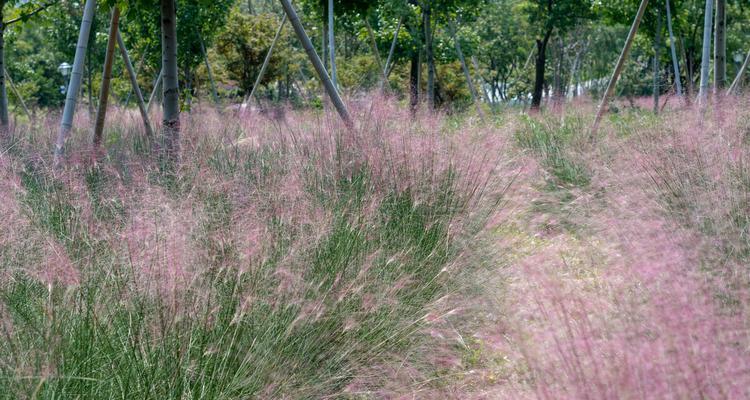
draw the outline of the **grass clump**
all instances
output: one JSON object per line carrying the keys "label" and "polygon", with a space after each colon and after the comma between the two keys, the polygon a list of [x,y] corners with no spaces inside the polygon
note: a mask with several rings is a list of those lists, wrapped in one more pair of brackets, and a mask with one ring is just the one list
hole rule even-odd
{"label": "grass clump", "polygon": [[[184,161],[165,176],[154,161],[141,158],[138,141],[118,132],[126,151],[116,164],[103,169],[73,168],[54,175],[43,169],[21,169],[18,209],[35,234],[59,248],[76,280],[68,283],[48,261],[13,269],[10,258],[0,259],[0,326],[5,339],[0,346],[0,398],[175,399],[313,398],[345,395],[354,380],[374,391],[382,379],[362,379],[363,372],[420,343],[426,315],[441,299],[457,290],[457,278],[472,271],[459,257],[458,243],[478,233],[463,226],[476,225],[483,193],[493,193],[490,180],[480,185],[467,178],[458,156],[445,160],[423,156],[441,152],[410,144],[409,133],[390,134],[389,144],[372,142],[373,132],[359,132],[356,142],[345,144],[335,129],[313,135],[290,126],[273,137],[258,137],[257,146],[222,146],[221,136],[192,141],[188,127]],[[3,246],[16,246],[19,238],[4,238]],[[437,136],[432,145],[450,147]]]}
{"label": "grass clump", "polygon": [[518,145],[525,149],[529,150],[539,158],[543,167],[550,175],[550,184],[556,187],[586,187],[591,181],[590,173],[586,165],[574,151],[575,146],[580,145],[582,134],[587,131],[581,117],[567,116],[559,120],[552,118],[539,119],[528,117],[522,118],[523,127],[515,132],[515,138]]}

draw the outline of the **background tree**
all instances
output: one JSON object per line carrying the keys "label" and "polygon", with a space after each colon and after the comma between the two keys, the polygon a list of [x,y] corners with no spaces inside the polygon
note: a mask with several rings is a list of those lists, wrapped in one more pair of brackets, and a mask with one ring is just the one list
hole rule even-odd
{"label": "background tree", "polygon": [[550,39],[555,32],[562,34],[573,28],[579,21],[593,17],[592,2],[588,0],[530,0],[522,2],[522,11],[527,15],[531,26],[534,32],[534,39],[536,46],[535,74],[531,106],[535,109],[540,108],[545,82],[545,75],[547,55],[547,48]]}
{"label": "background tree", "polygon": [[5,59],[5,30],[12,25],[25,22],[35,15],[43,11],[58,2],[52,0],[41,3],[36,1],[6,0],[0,0],[0,136],[7,136],[10,122],[8,110],[8,98],[6,84],[6,79],[7,71]]}
{"label": "background tree", "polygon": [[475,26],[478,47],[475,51],[478,55],[478,60],[485,66],[485,71],[479,71],[485,83],[489,87],[493,102],[506,101],[513,97],[513,88],[520,87],[523,91],[530,90],[530,80],[526,79],[528,75],[525,69],[533,43],[526,34],[529,27],[526,19],[517,20],[518,9],[522,2],[518,0],[492,0],[478,18]]}
{"label": "background tree", "polygon": [[[216,41],[216,50],[221,57],[227,72],[227,77],[236,82],[242,91],[243,96],[249,94],[251,90],[280,23],[278,15],[269,14],[246,14],[235,8],[231,13],[226,23],[226,27],[219,32]],[[261,83],[265,85],[278,79],[284,74],[283,66],[292,61],[285,58],[284,43],[289,42],[290,29],[284,28],[280,41],[272,55]]]}

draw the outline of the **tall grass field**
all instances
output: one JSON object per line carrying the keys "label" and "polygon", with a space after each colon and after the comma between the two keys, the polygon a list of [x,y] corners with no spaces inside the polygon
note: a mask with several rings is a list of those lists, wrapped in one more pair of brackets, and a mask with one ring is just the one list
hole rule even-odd
{"label": "tall grass field", "polygon": [[4,399],[750,399],[750,114],[745,100],[727,100],[703,110],[670,104],[661,115],[629,107],[607,116],[597,137],[589,136],[596,108],[582,101],[559,110],[527,115],[501,109],[481,119],[472,114],[412,113],[396,100],[376,97],[351,104],[352,126],[341,123],[333,111],[281,109],[269,113],[221,111],[200,103],[182,117],[181,157],[173,164],[153,155],[134,109],[114,109],[103,136],[106,153],[92,162],[89,144],[91,122],[85,109],[79,110],[64,166],[53,169],[51,153],[59,116],[17,126],[0,159],[0,394]]}

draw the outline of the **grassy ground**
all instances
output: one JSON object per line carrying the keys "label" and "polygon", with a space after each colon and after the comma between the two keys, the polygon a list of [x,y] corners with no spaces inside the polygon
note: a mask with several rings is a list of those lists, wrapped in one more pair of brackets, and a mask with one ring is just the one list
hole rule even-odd
{"label": "grassy ground", "polygon": [[152,158],[131,113],[117,112],[107,135],[107,155],[96,166],[88,161],[84,130],[74,137],[65,169],[48,169],[52,129],[43,125],[18,131],[15,142],[1,158],[0,311],[0,398],[21,398],[301,398],[500,398],[585,399],[614,398],[744,398],[748,397],[747,316],[748,183],[747,115],[742,104],[727,104],[723,112],[674,109],[658,117],[633,109],[610,115],[596,141],[589,140],[590,106],[582,105],[560,113],[522,116],[507,112],[483,124],[469,116],[410,116],[393,103],[377,102],[354,110],[358,127],[351,132],[325,113],[286,112],[270,118],[254,114],[239,118],[201,110],[186,118],[181,163],[168,167]]}
{"label": "grassy ground", "polygon": [[522,185],[508,197],[507,208],[513,210],[495,231],[499,270],[496,277],[486,280],[487,302],[479,308],[484,322],[476,324],[474,348],[481,349],[477,364],[468,367],[460,398],[598,399],[603,398],[715,398],[738,399],[747,397],[748,289],[746,277],[747,259],[747,164],[750,159],[747,144],[746,114],[740,105],[726,99],[724,111],[672,110],[658,117],[637,110],[609,116],[606,128],[594,142],[588,140],[591,113],[579,110],[521,118],[514,125],[516,148],[527,149],[528,163],[538,166],[520,179]]}

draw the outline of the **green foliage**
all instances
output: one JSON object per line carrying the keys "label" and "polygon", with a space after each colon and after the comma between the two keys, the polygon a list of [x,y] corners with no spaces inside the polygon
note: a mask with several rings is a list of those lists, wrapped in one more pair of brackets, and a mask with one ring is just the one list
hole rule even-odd
{"label": "green foliage", "polygon": [[[179,68],[182,73],[180,87],[190,86],[192,90],[197,85],[186,80],[192,80],[191,73],[203,62],[204,58],[201,48],[201,40],[206,48],[210,48],[218,31],[224,26],[235,0],[176,0],[177,15],[178,63]],[[159,0],[129,0],[122,19],[121,26],[123,37],[129,50],[135,50],[134,54],[138,56],[146,53],[146,62],[149,67],[149,76],[156,76],[161,68],[161,29]]]}
{"label": "green foliage", "polygon": [[455,61],[451,63],[445,63],[438,66],[437,70],[437,74],[439,78],[438,89],[441,102],[454,108],[459,110],[464,109],[471,104],[471,96],[459,61]]}
{"label": "green foliage", "polygon": [[[227,71],[229,79],[236,81],[246,95],[250,92],[273,40],[280,22],[278,18],[271,14],[250,15],[242,13],[236,7],[230,14],[225,27],[218,34],[216,40],[216,50],[221,57]],[[289,60],[283,57],[289,53],[285,48],[285,43],[289,42],[289,26],[287,23],[277,44],[261,83],[265,84],[272,82],[281,77]]]}
{"label": "green foliage", "polygon": [[[605,77],[610,73],[639,2],[635,0],[620,1],[522,0],[442,0],[428,2],[434,27],[434,55],[439,69],[446,69],[446,79],[452,79],[452,64],[456,61],[451,25],[458,25],[458,37],[469,62],[475,57],[480,67],[469,66],[480,80],[494,102],[525,103],[533,87],[535,42],[550,34],[545,76],[554,75],[565,88],[575,82],[589,83],[591,96],[599,97]],[[200,44],[203,40],[222,96],[232,97],[250,90],[277,26],[281,10],[277,2],[233,0],[177,0],[178,53],[180,87],[199,97],[208,95],[208,79]],[[385,0],[375,2],[335,0],[334,4],[338,67],[343,90],[364,91],[378,87],[379,78],[364,21],[370,22],[382,61],[386,59],[397,23],[403,20],[393,58],[391,86],[397,94],[408,95],[408,81],[403,69],[413,55],[422,52],[425,39],[422,18],[424,2]],[[28,104],[39,107],[58,107],[64,100],[59,88],[65,84],[56,67],[64,61],[72,64],[83,2],[61,1],[36,14],[43,0],[5,2],[5,20],[17,21],[6,29],[6,66]],[[97,94],[102,65],[109,7],[116,3],[123,9],[121,31],[136,67],[143,56],[145,63],[138,78],[146,94],[161,67],[161,45],[158,0],[115,0],[98,3],[84,79],[85,90]],[[318,80],[291,28],[284,31],[258,95],[278,100],[288,97],[296,105],[306,96],[305,103],[317,104]],[[650,3],[618,91],[622,96],[650,95],[649,63],[653,53],[657,9],[664,19],[664,0]],[[694,81],[700,64],[703,3],[699,1],[671,0],[674,30],[677,37],[684,82],[691,72]],[[739,67],[734,55],[744,54],[750,8],[729,1],[727,14],[728,70],[731,77]],[[327,17],[326,0],[306,0],[296,3],[303,23],[319,54]],[[437,87],[447,88],[442,96],[448,108],[464,108],[465,97],[454,83],[438,76]],[[119,62],[115,63],[113,93],[120,101],[129,96],[129,83]],[[662,31],[662,65],[669,65],[668,36]],[[19,103],[11,95],[11,106]]]}
{"label": "green foliage", "polygon": [[[480,72],[484,80],[505,100],[514,95],[502,91],[501,87],[507,86],[511,79],[518,78],[515,85],[518,89],[519,94],[530,91],[530,82],[531,72],[526,64],[526,60],[534,46],[527,34],[529,27],[526,20],[517,18],[521,3],[516,0],[497,0],[487,5],[485,12],[479,15],[475,24],[471,26],[461,25],[460,37],[467,37],[467,31],[475,34],[475,39],[471,42],[462,42],[462,47],[467,54],[476,54],[478,58],[486,68]],[[524,79],[527,84],[522,86]]]}
{"label": "green foliage", "polygon": [[519,9],[528,17],[531,28],[536,32],[536,38],[544,37],[548,32],[557,31],[558,34],[562,34],[574,28],[579,21],[594,17],[593,8],[594,2],[590,0],[525,0],[519,3]]}

